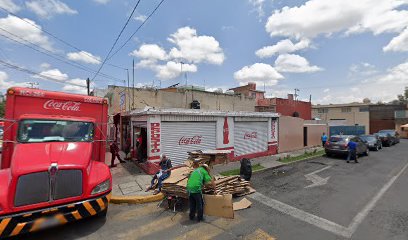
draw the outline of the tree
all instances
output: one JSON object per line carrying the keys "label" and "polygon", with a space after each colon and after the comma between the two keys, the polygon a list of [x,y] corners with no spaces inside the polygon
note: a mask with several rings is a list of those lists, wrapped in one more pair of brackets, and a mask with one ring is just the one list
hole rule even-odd
{"label": "tree", "polygon": [[4,118],[5,108],[5,101],[4,101],[0,103],[0,117],[3,118]]}
{"label": "tree", "polygon": [[368,98],[364,98],[363,101],[363,103],[368,104],[372,103],[370,102],[372,101]]}

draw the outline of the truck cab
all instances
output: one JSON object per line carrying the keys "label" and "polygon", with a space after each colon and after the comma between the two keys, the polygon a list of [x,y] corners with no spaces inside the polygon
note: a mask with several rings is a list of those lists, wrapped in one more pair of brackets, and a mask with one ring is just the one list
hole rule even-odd
{"label": "truck cab", "polygon": [[106,216],[112,183],[111,172],[105,163],[107,120],[107,100],[102,98],[24,88],[12,88],[7,91],[2,158],[0,173],[0,238],[11,236],[34,231],[96,215],[101,216]]}

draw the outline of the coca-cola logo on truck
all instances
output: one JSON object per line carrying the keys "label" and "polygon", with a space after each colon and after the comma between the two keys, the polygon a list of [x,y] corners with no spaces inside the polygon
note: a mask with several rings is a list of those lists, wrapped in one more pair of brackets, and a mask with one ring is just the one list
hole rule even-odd
{"label": "coca-cola logo on truck", "polygon": [[198,136],[188,137],[182,136],[179,141],[179,145],[196,145],[201,144],[202,138],[202,136],[196,135]]}
{"label": "coca-cola logo on truck", "polygon": [[77,112],[80,111],[80,107],[81,103],[79,102],[67,101],[65,102],[53,100],[49,100],[44,103],[43,108],[46,109],[60,110],[67,111],[73,111]]}

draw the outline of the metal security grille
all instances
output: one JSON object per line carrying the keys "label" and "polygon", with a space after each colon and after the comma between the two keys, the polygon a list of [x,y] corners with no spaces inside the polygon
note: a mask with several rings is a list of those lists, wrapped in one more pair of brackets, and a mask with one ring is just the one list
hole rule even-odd
{"label": "metal security grille", "polygon": [[216,122],[178,122],[162,122],[162,128],[161,126],[162,135],[161,133],[162,141],[162,153],[166,154],[171,160],[174,166],[180,165],[184,163],[187,159],[188,155],[188,151],[211,149],[216,149]]}
{"label": "metal security grille", "polygon": [[45,202],[49,201],[49,176],[48,172],[37,172],[39,173],[34,173],[26,175],[20,176],[18,182],[16,190],[15,199],[15,207],[21,206],[38,203]]}
{"label": "metal security grille", "polygon": [[82,174],[81,170],[61,170],[57,172],[55,190],[53,199],[56,200],[71,197],[80,196],[82,193]]}
{"label": "metal security grille", "polygon": [[[16,189],[14,204],[16,207],[33,204],[45,202],[52,200],[56,200],[71,197],[80,196],[82,193],[82,170],[58,170],[56,174],[56,180],[54,186],[50,186],[50,176],[48,171],[33,173],[25,175],[19,177]],[[50,192],[54,192],[51,198]],[[53,191],[49,190],[54,187]]]}
{"label": "metal security grille", "polygon": [[235,145],[234,148],[234,152],[235,156],[239,156],[248,154],[264,152],[267,151],[268,145],[267,146],[268,138],[268,122],[235,122],[234,129],[234,141]]}

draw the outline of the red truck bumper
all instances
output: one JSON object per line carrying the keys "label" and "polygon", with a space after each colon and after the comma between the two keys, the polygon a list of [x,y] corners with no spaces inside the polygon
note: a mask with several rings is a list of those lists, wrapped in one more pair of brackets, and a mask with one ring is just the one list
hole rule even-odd
{"label": "red truck bumper", "polygon": [[54,207],[16,214],[0,216],[0,239],[20,234],[32,232],[52,227],[58,225],[66,224],[66,223],[79,220],[88,217],[93,216],[107,209],[111,194],[110,193],[103,196],[79,202]]}

